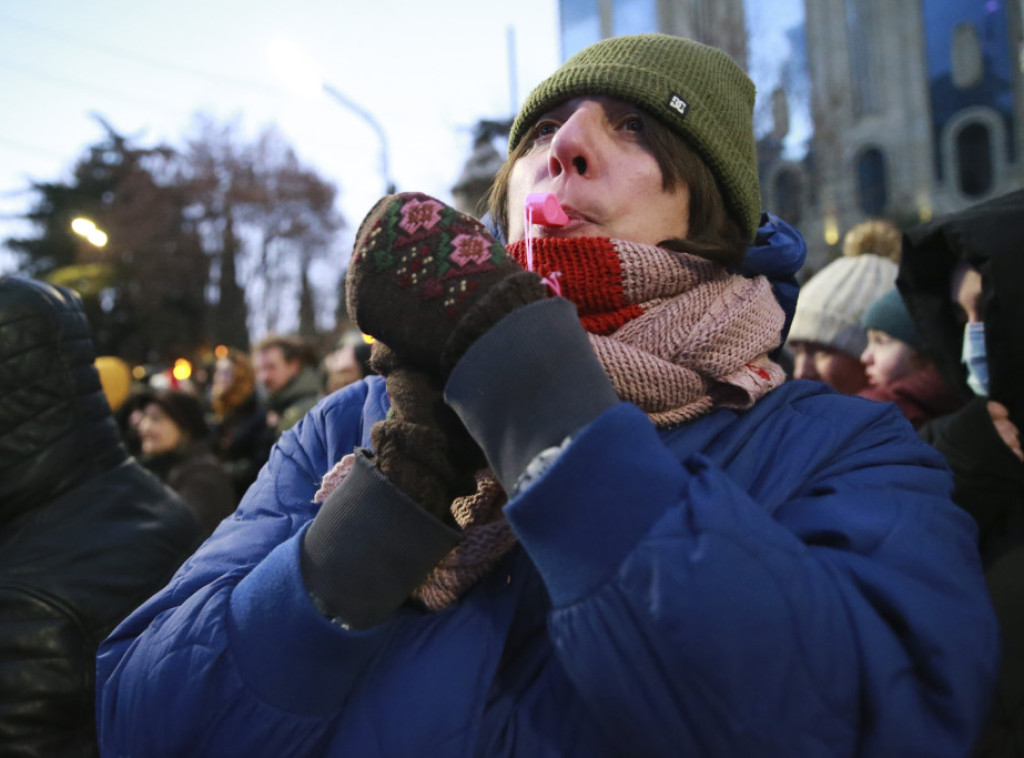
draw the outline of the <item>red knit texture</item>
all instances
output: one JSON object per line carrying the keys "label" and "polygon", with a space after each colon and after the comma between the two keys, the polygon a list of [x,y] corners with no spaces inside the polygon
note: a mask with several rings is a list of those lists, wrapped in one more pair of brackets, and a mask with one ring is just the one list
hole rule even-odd
{"label": "red knit texture", "polygon": [[[558,271],[562,295],[576,304],[580,319],[586,331],[591,334],[608,335],[643,313],[643,306],[629,301],[626,291],[625,278],[618,250],[609,238],[591,238],[551,239],[539,238],[532,241],[536,271],[543,279]],[[519,241],[508,246],[508,251],[522,267],[526,266],[525,241]]]}

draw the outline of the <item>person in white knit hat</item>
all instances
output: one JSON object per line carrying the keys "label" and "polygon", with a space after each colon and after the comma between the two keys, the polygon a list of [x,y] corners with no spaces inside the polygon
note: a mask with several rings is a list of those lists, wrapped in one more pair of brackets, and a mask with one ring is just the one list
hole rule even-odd
{"label": "person in white knit hat", "polygon": [[893,261],[875,254],[867,253],[858,256],[838,258],[814,275],[801,290],[787,344],[794,358],[793,378],[823,381],[842,394],[856,394],[867,386],[865,369],[858,359],[867,344],[866,332],[861,323],[862,316],[872,303],[894,286],[898,268]]}

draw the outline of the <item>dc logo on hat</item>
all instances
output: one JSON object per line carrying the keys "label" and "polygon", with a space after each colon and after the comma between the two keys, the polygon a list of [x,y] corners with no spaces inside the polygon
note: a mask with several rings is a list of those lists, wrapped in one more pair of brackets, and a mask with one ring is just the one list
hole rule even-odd
{"label": "dc logo on hat", "polygon": [[685,116],[688,109],[688,103],[679,96],[675,94],[673,94],[670,99],[669,104],[668,102],[669,107],[678,112],[680,116]]}

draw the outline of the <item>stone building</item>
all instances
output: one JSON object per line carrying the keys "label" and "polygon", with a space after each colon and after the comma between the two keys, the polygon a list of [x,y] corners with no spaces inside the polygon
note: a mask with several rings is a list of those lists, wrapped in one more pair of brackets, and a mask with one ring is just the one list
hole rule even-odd
{"label": "stone building", "polygon": [[723,49],[745,68],[747,63],[747,36],[743,0],[559,0],[561,55],[564,60],[590,44],[611,36],[656,32],[661,32],[694,39]]}
{"label": "stone building", "polygon": [[[1024,54],[1021,0],[804,0],[804,23],[791,30],[789,37],[804,78],[809,81],[812,134],[804,155],[793,158],[782,149],[789,122],[787,94],[783,89],[758,95],[767,98],[772,125],[758,141],[762,205],[797,225],[808,241],[809,253],[805,277],[837,255],[844,231],[869,217],[886,217],[902,228],[1024,186]],[[613,35],[660,31],[690,37],[724,49],[746,67],[748,41],[743,0],[559,0],[562,59],[598,40]]]}
{"label": "stone building", "polygon": [[844,231],[867,217],[885,217],[904,227],[1024,186],[1024,94],[1021,71],[1021,2],[994,0],[805,0],[805,33],[814,132],[807,157],[800,161],[783,161],[768,140],[762,146],[762,197],[765,207],[793,216],[810,245],[809,268],[817,269],[835,254]]}

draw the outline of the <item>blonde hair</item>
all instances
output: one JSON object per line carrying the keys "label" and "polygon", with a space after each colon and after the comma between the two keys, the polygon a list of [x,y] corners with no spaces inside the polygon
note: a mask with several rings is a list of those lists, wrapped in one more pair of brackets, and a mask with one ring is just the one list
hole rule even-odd
{"label": "blonde hair", "polygon": [[902,231],[889,221],[878,219],[870,219],[854,226],[846,232],[843,242],[843,256],[854,257],[868,252],[899,263],[902,244]]}

